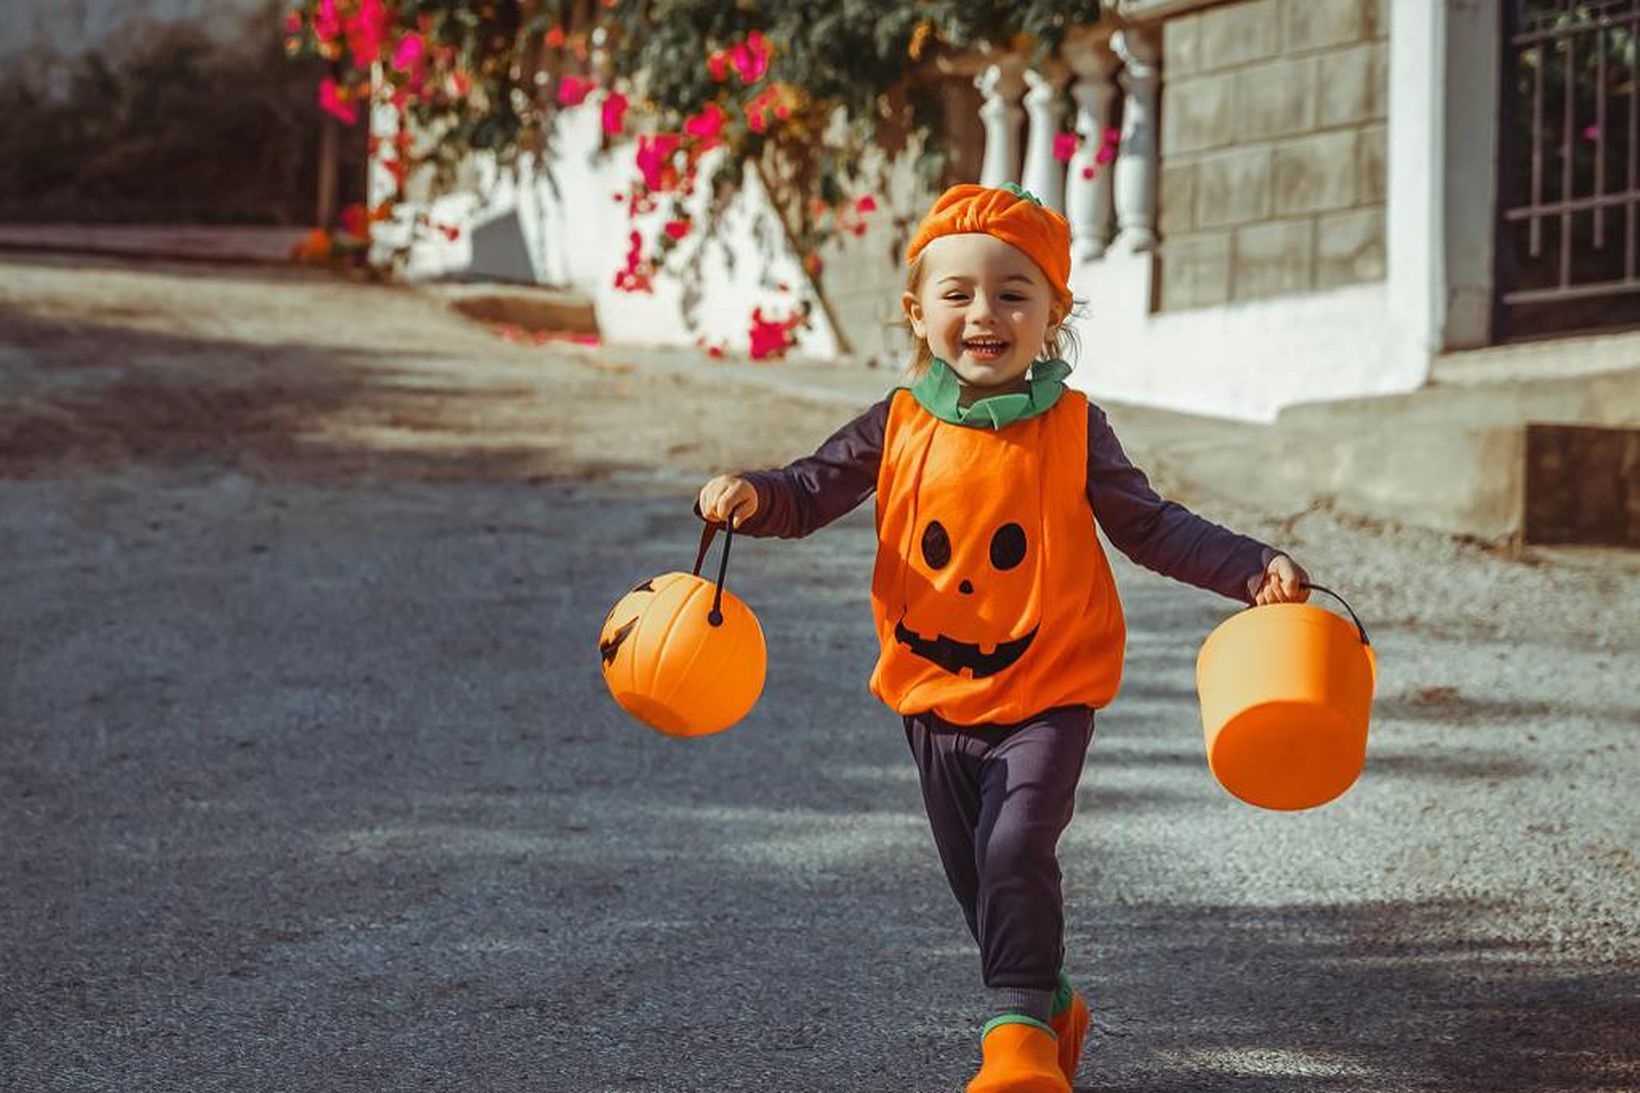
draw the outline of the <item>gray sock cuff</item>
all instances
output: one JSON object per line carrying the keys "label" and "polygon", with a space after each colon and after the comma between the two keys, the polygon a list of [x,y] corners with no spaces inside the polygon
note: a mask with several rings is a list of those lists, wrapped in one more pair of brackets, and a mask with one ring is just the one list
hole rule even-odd
{"label": "gray sock cuff", "polygon": [[1051,1018],[1055,991],[1024,988],[992,988],[987,991],[992,1016],[1008,1013],[1024,1014],[1047,1025]]}

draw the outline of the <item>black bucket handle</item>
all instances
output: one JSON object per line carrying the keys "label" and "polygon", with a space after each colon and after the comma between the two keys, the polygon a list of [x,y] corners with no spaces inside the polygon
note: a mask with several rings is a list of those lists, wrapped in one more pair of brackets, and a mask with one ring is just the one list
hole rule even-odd
{"label": "black bucket handle", "polygon": [[1361,642],[1365,645],[1370,646],[1371,642],[1366,629],[1357,615],[1349,604],[1342,596],[1330,589],[1320,585],[1308,582],[1300,582],[1300,587],[1306,589],[1325,593],[1333,597],[1343,606],[1356,626]]}
{"label": "black bucket handle", "polygon": [[721,602],[725,584],[727,565],[734,532],[732,524],[722,524],[704,520],[697,556],[691,573],[698,578],[708,550],[719,528],[723,528],[725,535],[716,582],[714,598],[708,621],[711,626],[716,627],[722,624]]}

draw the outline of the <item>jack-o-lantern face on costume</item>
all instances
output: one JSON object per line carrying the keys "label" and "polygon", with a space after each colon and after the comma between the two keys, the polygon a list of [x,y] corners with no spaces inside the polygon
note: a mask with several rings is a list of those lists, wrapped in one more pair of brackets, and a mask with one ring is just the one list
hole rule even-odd
{"label": "jack-o-lantern face on costume", "polygon": [[1010,723],[1051,706],[1075,703],[1100,706],[1113,697],[1119,682],[1124,633],[1119,600],[1099,542],[1086,489],[1088,406],[1081,393],[1065,391],[1049,410],[996,429],[947,422],[924,409],[910,391],[901,390],[890,403],[877,486],[878,548],[872,586],[873,617],[881,651],[871,679],[871,691],[902,715],[931,711],[956,724]]}
{"label": "jack-o-lantern face on costume", "polygon": [[[1008,623],[1017,620],[1018,609],[1031,600],[1036,578],[1034,567],[1025,564],[1032,552],[1028,534],[1020,523],[1011,519],[973,535],[960,518],[951,521],[958,530],[956,542],[945,521],[935,518],[925,523],[911,565],[926,582],[926,594],[919,602],[913,625],[911,604],[895,628],[895,638],[912,652],[953,674],[966,671],[974,679],[986,678],[1010,667],[1029,649],[1039,630],[1039,622],[1017,636],[1008,633]],[[937,628],[931,635],[928,627],[932,622]]]}

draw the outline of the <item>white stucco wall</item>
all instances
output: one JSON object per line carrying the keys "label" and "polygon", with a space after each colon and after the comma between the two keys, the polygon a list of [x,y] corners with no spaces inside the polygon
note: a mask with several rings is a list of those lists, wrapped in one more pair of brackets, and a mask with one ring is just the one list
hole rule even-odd
{"label": "white stucco wall", "polygon": [[1427,370],[1427,357],[1407,349],[1388,329],[1386,285],[1379,282],[1218,307],[1154,313],[1148,307],[1153,271],[1151,255],[1113,255],[1077,268],[1071,280],[1074,296],[1087,302],[1087,316],[1074,322],[1082,348],[1070,382],[1093,397],[1253,421],[1273,421],[1283,407],[1297,403],[1406,391],[1421,385]]}
{"label": "white stucco wall", "polygon": [[[809,281],[756,177],[750,178],[724,216],[714,239],[702,238],[707,189],[701,184],[687,203],[697,227],[669,259],[668,269],[683,271],[693,255],[700,254],[698,273],[663,273],[655,278],[653,293],[629,293],[614,288],[615,273],[624,267],[633,227],[643,233],[646,254],[665,222],[668,202],[632,223],[617,198],[638,173],[633,161],[635,146],[627,142],[601,153],[601,109],[596,96],[579,107],[563,112],[556,123],[551,160],[543,167],[525,159],[516,169],[497,171],[492,164],[475,164],[469,192],[439,200],[433,208],[434,220],[462,225],[462,237],[452,243],[432,237],[416,242],[405,274],[413,278],[515,276],[504,247],[489,251],[503,262],[500,268],[486,259],[485,228],[493,223],[520,234],[534,281],[577,288],[593,299],[605,339],[630,345],[693,347],[700,337],[738,354],[747,351],[750,315],[759,306],[772,321],[791,315],[799,300],[813,297]],[[836,358],[839,339],[821,307],[811,307],[810,329],[797,331],[796,355],[819,359]],[[391,111],[374,119],[378,133],[390,133]],[[693,325],[686,319],[685,296],[696,293]],[[708,156],[699,167],[702,184],[711,175],[714,157]],[[377,177],[374,192],[379,199],[385,182]]]}

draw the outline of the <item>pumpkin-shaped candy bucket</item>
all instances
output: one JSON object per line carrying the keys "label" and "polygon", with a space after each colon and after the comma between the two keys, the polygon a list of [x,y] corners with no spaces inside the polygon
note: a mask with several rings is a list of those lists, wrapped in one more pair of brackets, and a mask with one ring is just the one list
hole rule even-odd
{"label": "pumpkin-shaped candy bucket", "polygon": [[632,716],[663,734],[685,738],[721,732],[744,717],[759,697],[765,677],[766,647],[760,624],[748,606],[723,587],[733,531],[727,525],[716,583],[700,577],[700,569],[719,524],[705,525],[692,573],[670,572],[638,583],[615,604],[602,624],[599,642],[604,680],[616,702]]}

